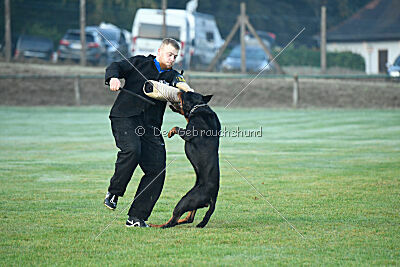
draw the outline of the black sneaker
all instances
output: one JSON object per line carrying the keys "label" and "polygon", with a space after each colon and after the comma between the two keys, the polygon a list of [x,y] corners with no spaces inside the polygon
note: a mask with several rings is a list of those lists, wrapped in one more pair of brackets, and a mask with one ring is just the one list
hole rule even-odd
{"label": "black sneaker", "polygon": [[148,227],[150,226],[146,224],[144,220],[136,218],[137,217],[129,216],[128,220],[126,222],[126,227]]}
{"label": "black sneaker", "polygon": [[104,202],[105,206],[110,209],[113,210],[116,208],[118,200],[118,196],[113,194],[109,192],[107,192]]}

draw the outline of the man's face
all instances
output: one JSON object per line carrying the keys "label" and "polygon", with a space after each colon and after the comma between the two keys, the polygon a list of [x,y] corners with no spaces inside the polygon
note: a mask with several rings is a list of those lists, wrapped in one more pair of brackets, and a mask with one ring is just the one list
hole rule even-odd
{"label": "man's face", "polygon": [[178,55],[179,50],[175,49],[172,45],[168,44],[161,47],[158,50],[157,60],[158,60],[162,68],[170,69],[173,66]]}

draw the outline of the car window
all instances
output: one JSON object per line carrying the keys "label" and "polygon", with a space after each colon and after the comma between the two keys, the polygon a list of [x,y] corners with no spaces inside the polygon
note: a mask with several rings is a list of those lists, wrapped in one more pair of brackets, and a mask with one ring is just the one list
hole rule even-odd
{"label": "car window", "polygon": [[103,29],[99,28],[99,30],[101,33],[107,40],[114,41],[118,42],[119,38],[119,31],[107,29]]}
{"label": "car window", "polygon": [[256,48],[256,49],[249,48],[251,49],[246,49],[246,58],[251,59],[263,59],[265,58],[265,54],[264,50]]}
{"label": "car window", "polygon": [[229,55],[229,57],[238,58],[242,57],[241,56],[241,47],[239,46],[237,46],[233,48]]}
{"label": "car window", "polygon": [[25,36],[21,37],[18,45],[18,49],[22,50],[35,49],[40,49],[38,48],[47,49],[52,49],[53,47],[53,43],[49,40],[42,38],[33,37],[29,36]]}
{"label": "car window", "polygon": [[[266,58],[264,50],[263,50],[260,48],[256,48],[246,47],[246,59],[264,59]],[[229,56],[230,57],[236,58],[240,58],[241,56],[241,47],[239,46],[235,46],[237,47],[234,47]]]}
{"label": "car window", "polygon": [[[80,39],[80,33],[67,33],[65,37],[63,38],[65,39],[75,41],[79,41]],[[94,42],[94,36],[90,34],[86,34],[86,42]]]}
{"label": "car window", "polygon": [[[139,27],[139,32],[138,37],[141,38],[160,39],[164,38],[162,36],[162,26],[163,25],[142,23]],[[171,38],[175,39],[180,42],[180,28],[175,26],[167,26],[166,31],[167,29],[167,36]]]}
{"label": "car window", "polygon": [[213,42],[214,40],[214,36],[213,32],[206,32],[206,38],[208,42]]}

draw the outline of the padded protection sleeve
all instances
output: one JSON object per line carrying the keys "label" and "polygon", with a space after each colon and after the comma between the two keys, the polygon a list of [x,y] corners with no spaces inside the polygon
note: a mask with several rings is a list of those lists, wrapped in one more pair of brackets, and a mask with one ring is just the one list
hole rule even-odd
{"label": "padded protection sleeve", "polygon": [[177,73],[177,74],[174,78],[172,82],[172,86],[176,87],[177,88],[181,89],[186,92],[190,91],[192,92],[194,91],[186,82],[182,74]]}

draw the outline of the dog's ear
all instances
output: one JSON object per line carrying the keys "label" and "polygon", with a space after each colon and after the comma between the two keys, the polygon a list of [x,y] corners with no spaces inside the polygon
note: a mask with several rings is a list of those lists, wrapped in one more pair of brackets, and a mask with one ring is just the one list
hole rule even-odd
{"label": "dog's ear", "polygon": [[203,96],[203,101],[206,103],[208,103],[211,99],[213,95],[205,95],[207,96]]}

